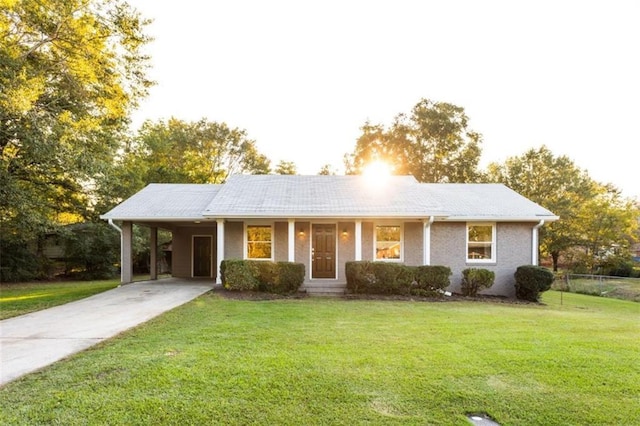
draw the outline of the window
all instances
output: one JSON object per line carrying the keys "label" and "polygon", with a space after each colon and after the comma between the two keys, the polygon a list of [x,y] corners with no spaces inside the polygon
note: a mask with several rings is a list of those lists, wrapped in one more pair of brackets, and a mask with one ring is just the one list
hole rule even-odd
{"label": "window", "polygon": [[468,224],[467,231],[467,262],[495,262],[495,224]]}
{"label": "window", "polygon": [[401,226],[393,225],[377,225],[375,228],[375,260],[401,260],[402,256],[402,230]]}
{"label": "window", "polygon": [[272,259],[272,227],[268,225],[248,225],[246,228],[246,259]]}

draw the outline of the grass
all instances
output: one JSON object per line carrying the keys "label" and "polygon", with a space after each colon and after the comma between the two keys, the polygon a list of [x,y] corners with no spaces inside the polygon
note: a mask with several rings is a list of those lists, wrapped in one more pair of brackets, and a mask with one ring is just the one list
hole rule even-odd
{"label": "grass", "polygon": [[554,284],[554,288],[560,289],[574,293],[586,294],[591,295],[629,300],[640,302],[640,279],[636,278],[602,277],[604,276],[587,276],[571,275],[568,283],[562,281]]}
{"label": "grass", "polygon": [[[89,281],[46,281],[23,283],[1,283],[0,288],[0,320],[52,307],[90,296],[117,287],[120,283],[120,279],[116,278],[111,280]],[[134,281],[148,280],[150,276],[146,275],[135,275]],[[168,276],[163,274],[159,278]]]}
{"label": "grass", "polygon": [[259,301],[228,300],[212,292],[99,346],[0,388],[0,424],[22,425],[41,424],[223,424],[227,425],[270,424],[342,425],[347,424],[468,425],[465,414],[485,412],[504,425],[640,424],[640,304],[632,302],[565,293],[560,304],[560,292],[545,292],[544,305],[477,302],[450,302],[440,303],[322,299]]}
{"label": "grass", "polygon": [[43,282],[22,283],[14,284],[1,284],[0,289],[0,320],[48,308],[83,298],[117,287],[120,282],[119,278],[110,280],[98,281]]}

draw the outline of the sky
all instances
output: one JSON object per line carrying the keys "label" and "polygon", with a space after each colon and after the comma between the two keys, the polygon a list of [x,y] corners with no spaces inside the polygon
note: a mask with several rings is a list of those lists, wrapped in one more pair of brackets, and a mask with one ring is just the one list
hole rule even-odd
{"label": "sky", "polygon": [[388,126],[398,113],[408,113],[423,98],[464,107],[471,129],[483,135],[481,167],[521,154],[545,144],[556,156],[565,155],[598,182],[615,184],[626,197],[640,197],[639,149],[640,143],[640,1],[604,0],[600,1],[542,0],[499,1],[485,0],[348,0],[336,1],[184,0],[178,1],[128,0],[145,17],[153,20],[145,32],[154,38],[145,51],[153,58],[149,76],[157,82],[133,116],[134,129],[145,120],[176,118],[193,122],[203,118],[243,129],[275,166],[280,160],[294,162],[300,174],[316,174],[325,163],[342,172],[344,154],[352,152],[365,121]]}

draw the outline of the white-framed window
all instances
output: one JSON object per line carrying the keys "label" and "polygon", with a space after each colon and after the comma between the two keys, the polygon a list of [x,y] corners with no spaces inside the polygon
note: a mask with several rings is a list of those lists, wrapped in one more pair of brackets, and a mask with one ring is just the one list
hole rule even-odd
{"label": "white-framed window", "polygon": [[395,224],[376,224],[374,227],[374,261],[402,261],[403,257],[403,230],[401,225]]}
{"label": "white-framed window", "polygon": [[481,263],[491,263],[496,261],[496,227],[495,223],[467,223],[467,234],[466,244],[467,248],[466,261],[470,263],[476,262]]}
{"label": "white-framed window", "polygon": [[247,224],[245,227],[244,237],[245,241],[245,259],[260,260],[273,260],[273,226],[269,224]]}

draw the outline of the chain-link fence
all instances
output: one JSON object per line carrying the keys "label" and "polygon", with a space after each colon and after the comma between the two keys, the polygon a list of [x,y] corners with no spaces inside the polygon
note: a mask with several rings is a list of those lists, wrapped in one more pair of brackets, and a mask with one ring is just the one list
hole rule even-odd
{"label": "chain-link fence", "polygon": [[640,278],[629,278],[610,276],[575,274],[567,274],[562,278],[557,278],[552,287],[554,290],[592,295],[622,299],[640,302]]}

